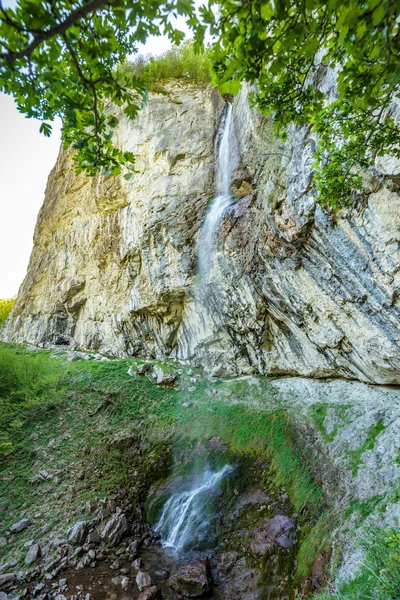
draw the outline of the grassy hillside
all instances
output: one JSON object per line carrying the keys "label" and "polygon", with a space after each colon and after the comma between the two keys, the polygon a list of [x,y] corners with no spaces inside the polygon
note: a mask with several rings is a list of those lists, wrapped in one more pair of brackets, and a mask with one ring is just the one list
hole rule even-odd
{"label": "grassy hillside", "polygon": [[[331,532],[340,522],[309,466],[310,456],[293,420],[275,397],[272,388],[266,379],[210,380],[196,370],[183,368],[179,388],[165,388],[155,385],[145,376],[130,376],[127,369],[140,365],[144,361],[122,360],[66,360],[66,355],[56,355],[44,350],[34,352],[12,345],[0,344],[0,446],[2,454],[0,469],[0,503],[3,508],[0,535],[6,537],[9,525],[25,516],[34,516],[36,530],[48,523],[52,528],[49,535],[62,532],[84,515],[86,501],[109,496],[123,487],[135,506],[144,506],[150,485],[168,477],[173,469],[186,469],[184,455],[200,443],[207,444],[216,439],[231,454],[266,458],[269,466],[260,482],[286,489],[290,502],[301,526],[301,539],[297,562],[297,581],[307,576],[318,553],[330,551]],[[380,549],[369,552],[367,576],[354,584],[356,592],[344,590],[341,598],[352,600],[367,584],[381,591],[381,564],[376,560],[385,550],[389,567],[400,565],[398,555],[392,549],[396,533],[389,532],[375,538]],[[25,551],[22,544],[33,536],[31,530],[26,536],[10,537],[4,550],[5,558],[21,559]],[[398,598],[390,595],[374,596],[383,600]],[[371,571],[380,575],[371,579]]]}

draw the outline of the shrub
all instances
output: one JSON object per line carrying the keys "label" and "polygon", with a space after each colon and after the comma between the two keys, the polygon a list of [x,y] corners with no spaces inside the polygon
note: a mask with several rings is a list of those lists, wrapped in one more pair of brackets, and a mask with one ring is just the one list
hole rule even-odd
{"label": "shrub", "polygon": [[0,299],[0,327],[5,321],[9,315],[11,311],[15,301],[15,297],[10,299]]}
{"label": "shrub", "polygon": [[175,47],[161,55],[157,57],[147,56],[138,56],[134,61],[126,63],[122,68],[126,72],[132,73],[143,82],[147,90],[160,93],[165,93],[162,84],[171,79],[180,79],[189,82],[194,82],[202,85],[206,85],[211,81],[210,72],[210,61],[209,52],[207,51],[200,55],[195,53],[193,43],[189,40],[178,47]]}

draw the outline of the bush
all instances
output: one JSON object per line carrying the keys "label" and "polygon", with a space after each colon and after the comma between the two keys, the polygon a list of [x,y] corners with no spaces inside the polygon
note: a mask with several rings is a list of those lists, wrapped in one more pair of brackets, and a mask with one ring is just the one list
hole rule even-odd
{"label": "bush", "polygon": [[15,298],[10,298],[12,299],[0,299],[0,327],[5,321],[9,315],[15,302]]}
{"label": "bush", "polygon": [[160,93],[165,93],[162,84],[171,79],[179,79],[204,85],[208,85],[211,80],[210,73],[210,61],[209,52],[207,51],[200,55],[195,53],[193,43],[189,40],[178,47],[175,47],[161,55],[157,57],[147,56],[139,56],[134,61],[126,63],[122,68],[125,72],[131,73],[140,79],[144,84],[147,90]]}

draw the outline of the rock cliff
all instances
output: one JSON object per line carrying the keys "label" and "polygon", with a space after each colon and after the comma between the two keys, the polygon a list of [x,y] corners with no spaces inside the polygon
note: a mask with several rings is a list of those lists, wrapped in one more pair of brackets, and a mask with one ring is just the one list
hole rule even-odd
{"label": "rock cliff", "polygon": [[312,181],[314,138],[309,128],[292,128],[285,144],[275,138],[271,123],[250,107],[246,87],[235,100],[231,145],[234,165],[232,189],[237,198],[221,224],[206,283],[200,286],[196,274],[197,240],[215,184],[215,155],[225,103],[213,89],[170,83],[167,94],[155,94],[134,122],[121,116],[117,143],[136,154],[136,175],[128,182],[122,178],[92,179],[75,175],[69,154],[61,153],[49,179],[45,200],[38,219],[29,269],[11,316],[3,332],[3,340],[41,345],[61,344],[122,356],[168,357],[202,364],[217,374],[263,373],[324,377],[344,377],[382,384],[400,384],[400,194],[400,166],[393,159],[381,160],[366,180],[365,193],[355,208],[332,215],[316,204]]}

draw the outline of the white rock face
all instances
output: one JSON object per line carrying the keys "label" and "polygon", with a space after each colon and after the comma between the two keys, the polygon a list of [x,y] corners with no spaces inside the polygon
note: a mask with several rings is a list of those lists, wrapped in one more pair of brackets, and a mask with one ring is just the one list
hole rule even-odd
{"label": "white rock face", "polygon": [[233,104],[236,135],[231,137],[235,171],[232,189],[240,197],[227,212],[219,229],[219,242],[212,258],[208,283],[200,295],[196,290],[196,245],[209,198],[214,194],[215,140],[225,102],[213,90],[190,85],[169,84],[169,95],[154,95],[134,122],[122,116],[117,137],[121,146],[135,153],[137,174],[128,182],[122,178],[93,180],[74,174],[70,157],[61,154],[48,182],[45,201],[39,216],[29,269],[10,319],[2,333],[5,340],[47,345],[58,344],[120,356],[175,358],[236,374],[253,372],[321,377],[343,377],[383,384],[400,383],[400,323],[399,314],[400,282],[400,205],[398,169],[391,159],[382,159],[368,181],[367,200],[350,211],[343,211],[333,218],[316,204],[312,181],[312,166],[315,141],[309,130],[293,128],[285,145],[275,139],[270,122],[250,108],[245,88]]}

